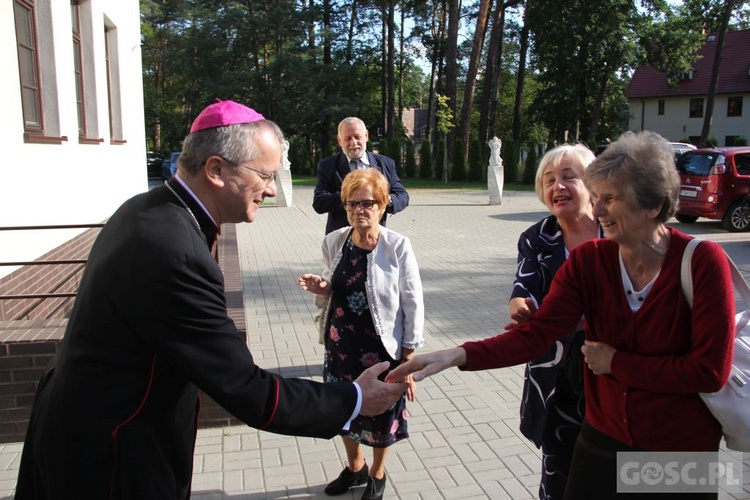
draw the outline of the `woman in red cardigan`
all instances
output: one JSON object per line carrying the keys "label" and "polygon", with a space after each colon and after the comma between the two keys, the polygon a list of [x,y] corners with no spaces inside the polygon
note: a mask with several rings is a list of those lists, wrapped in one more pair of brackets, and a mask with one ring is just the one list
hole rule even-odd
{"label": "woman in red cardigan", "polygon": [[534,317],[501,335],[453,348],[416,356],[390,373],[387,380],[400,380],[412,372],[415,382],[453,366],[466,370],[480,370],[510,366],[530,361],[545,352],[551,344],[567,335],[583,315],[587,319],[585,344],[582,348],[588,368],[584,375],[586,405],[585,422],[577,440],[565,497],[572,500],[614,498],[617,484],[616,452],[621,451],[717,451],[722,430],[697,393],[718,391],[727,380],[731,366],[734,323],[734,295],[727,258],[718,244],[706,241],[697,247],[692,263],[695,304],[692,310],[683,294],[680,281],[681,258],[690,236],[664,224],[676,211],[680,183],[671,146],[659,135],[648,131],[637,134],[627,132],[607,148],[585,171],[584,180],[594,199],[594,212],[607,237],[577,246],[555,276],[548,295]]}

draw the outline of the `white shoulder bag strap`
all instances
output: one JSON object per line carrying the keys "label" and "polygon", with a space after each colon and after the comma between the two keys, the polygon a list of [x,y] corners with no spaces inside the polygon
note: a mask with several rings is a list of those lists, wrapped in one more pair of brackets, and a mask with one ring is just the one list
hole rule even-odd
{"label": "white shoulder bag strap", "polygon": [[[691,264],[692,256],[696,247],[703,240],[696,238],[690,240],[684,252],[681,264],[681,283],[684,295],[692,309],[693,303],[693,293]],[[746,304],[750,307],[750,288],[736,265],[728,255],[726,257],[730,266],[734,288]],[[750,308],[741,314],[736,320],[737,325],[736,332],[740,332],[750,320]]]}

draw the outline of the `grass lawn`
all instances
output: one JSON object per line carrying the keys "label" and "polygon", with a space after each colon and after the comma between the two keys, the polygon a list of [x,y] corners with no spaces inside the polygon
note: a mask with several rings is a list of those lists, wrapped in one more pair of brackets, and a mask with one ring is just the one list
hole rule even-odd
{"label": "grass lawn", "polygon": [[[402,179],[402,183],[407,190],[412,189],[454,189],[477,190],[487,190],[487,182],[450,182],[444,185],[442,181],[421,179],[406,178]],[[302,176],[294,175],[292,181],[294,186],[315,186],[316,182],[316,177],[312,176]],[[504,185],[503,189],[511,191],[534,191],[534,184],[527,184],[513,183]]]}

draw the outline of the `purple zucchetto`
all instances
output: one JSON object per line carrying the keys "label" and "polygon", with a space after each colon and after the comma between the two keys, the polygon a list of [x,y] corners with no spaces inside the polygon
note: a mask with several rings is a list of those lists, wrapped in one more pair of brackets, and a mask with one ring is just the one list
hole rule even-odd
{"label": "purple zucchetto", "polygon": [[192,133],[202,130],[238,124],[250,123],[266,119],[261,114],[248,107],[230,100],[222,101],[217,98],[217,102],[210,105],[203,110],[193,122],[190,131]]}

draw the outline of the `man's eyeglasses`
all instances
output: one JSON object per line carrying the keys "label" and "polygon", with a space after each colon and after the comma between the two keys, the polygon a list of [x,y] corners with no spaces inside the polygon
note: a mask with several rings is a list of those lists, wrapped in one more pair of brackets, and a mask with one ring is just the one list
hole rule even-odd
{"label": "man's eyeglasses", "polygon": [[360,201],[349,201],[343,202],[344,209],[347,211],[354,211],[358,205],[367,210],[371,209],[377,202],[376,200],[362,200]]}
{"label": "man's eyeglasses", "polygon": [[228,163],[238,167],[245,168],[257,174],[262,178],[267,186],[276,179],[276,173],[270,173],[259,170],[244,164],[240,164],[227,159],[223,157],[219,156],[222,160]]}

